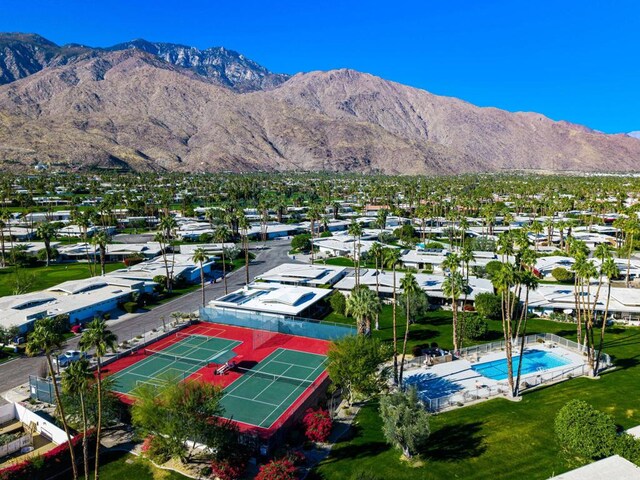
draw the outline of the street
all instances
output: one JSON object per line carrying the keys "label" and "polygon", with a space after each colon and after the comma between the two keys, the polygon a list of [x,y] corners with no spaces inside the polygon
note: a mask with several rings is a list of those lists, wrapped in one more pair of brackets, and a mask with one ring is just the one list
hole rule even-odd
{"label": "street", "polygon": [[[149,311],[133,316],[127,315],[124,319],[108,321],[109,328],[122,340],[129,339],[133,336],[163,325],[163,317],[167,324],[173,320],[171,316],[172,312],[192,312],[198,309],[202,304],[202,294],[200,289],[158,306]],[[284,239],[269,241],[263,249],[256,249],[262,247],[261,243],[251,244],[252,251],[256,252],[256,258],[250,262],[249,275],[250,282],[257,275],[261,274],[283,263],[294,262],[286,255],[290,247],[290,242]],[[4,392],[27,382],[29,375],[39,375],[42,369],[42,365],[45,363],[44,356],[20,358],[0,365],[0,392]],[[243,266],[227,275],[228,292],[231,292],[245,285],[245,270]],[[224,283],[221,278],[216,284],[205,284],[205,298],[206,302],[224,295]],[[68,340],[62,349],[73,349],[78,347],[79,336]],[[0,397],[0,404],[5,402]]]}

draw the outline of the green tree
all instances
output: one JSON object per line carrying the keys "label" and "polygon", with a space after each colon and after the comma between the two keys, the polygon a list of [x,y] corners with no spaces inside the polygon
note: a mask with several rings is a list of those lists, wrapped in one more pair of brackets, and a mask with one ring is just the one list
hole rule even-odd
{"label": "green tree", "polygon": [[89,388],[89,382],[93,379],[93,375],[90,369],[88,360],[82,359],[69,365],[62,375],[62,384],[63,392],[70,396],[74,396],[78,397],[80,404],[80,412],[83,436],[82,442],[83,450],[83,462],[85,479],[89,479],[89,460],[87,432],[88,428],[87,410],[85,398]]}
{"label": "green tree", "polygon": [[228,290],[226,270],[226,255],[225,251],[224,244],[230,236],[230,232],[228,228],[224,225],[220,225],[216,230],[214,234],[214,240],[222,245],[222,256],[223,278],[225,294],[228,294]]}
{"label": "green tree", "polygon": [[329,297],[329,301],[332,309],[335,313],[343,315],[345,313],[346,305],[346,299],[344,294],[337,290]]}
{"label": "green tree", "polygon": [[221,402],[223,391],[219,386],[194,380],[178,381],[174,377],[161,378],[159,385],[145,384],[136,389],[136,401],[131,409],[132,424],[140,436],[153,436],[154,450],[161,453],[167,457],[187,461],[191,459],[195,450],[195,443],[202,443],[214,450],[223,443],[228,422],[220,419],[224,412]]}
{"label": "green tree", "polygon": [[57,332],[54,327],[52,318],[44,318],[35,322],[35,326],[29,337],[26,350],[28,355],[33,356],[44,353],[46,360],[50,376],[53,380],[54,394],[56,400],[56,404],[60,419],[67,437],[72,467],[73,478],[78,479],[78,473],[74,450],[70,431],[56,378],[52,360],[52,356],[54,352],[61,349],[64,341],[63,335]]}
{"label": "green tree", "polygon": [[45,247],[45,258],[47,268],[50,264],[51,256],[51,241],[55,234],[56,230],[53,224],[45,221],[39,224],[36,230],[37,237],[43,240]]}
{"label": "green tree", "polygon": [[[201,290],[202,298],[202,303],[203,309],[205,306],[205,288],[204,271],[203,264],[209,260],[209,258],[206,254],[205,250],[200,247],[194,250],[192,259],[194,263],[198,263],[200,267]],[[223,249],[224,252],[224,246]]]}
{"label": "green tree", "polygon": [[392,310],[392,325],[393,347],[393,375],[394,383],[398,384],[398,366],[397,357],[398,353],[397,342],[397,307],[396,268],[401,256],[401,252],[397,249],[388,247],[384,247],[383,259],[384,265],[388,268],[392,268],[393,274],[393,287]]}
{"label": "green tree", "polygon": [[418,454],[425,445],[430,435],[429,415],[425,408],[419,400],[416,388],[411,388],[404,392],[400,391],[387,395],[383,395],[380,399],[380,415],[383,421],[382,431],[387,442],[401,449],[405,457],[409,459]]}
{"label": "green tree", "polygon": [[293,237],[291,241],[291,246],[293,250],[303,252],[309,251],[311,248],[311,234],[298,234]]}
{"label": "green tree", "polygon": [[500,296],[487,292],[476,294],[475,303],[475,308],[479,315],[489,319],[497,320],[501,318],[502,312],[501,300]]}
{"label": "green tree", "polygon": [[387,349],[375,338],[358,335],[345,337],[331,343],[327,355],[328,359],[327,370],[332,381],[338,388],[342,388],[348,403],[352,404],[357,396],[366,397],[377,394],[385,383],[386,371],[379,368],[388,358]]}
{"label": "green tree", "polygon": [[458,353],[460,346],[460,338],[461,334],[458,323],[458,301],[460,297],[464,292],[466,288],[465,282],[460,272],[454,270],[447,276],[445,278],[442,284],[442,289],[443,293],[446,297],[451,299],[452,307],[452,331],[454,352]]}
{"label": "green tree", "polygon": [[380,299],[367,285],[359,285],[354,287],[350,294],[346,300],[345,314],[353,316],[356,320],[357,327],[359,335],[370,335],[371,331],[371,319],[380,312],[382,307]]}
{"label": "green tree", "polygon": [[92,245],[98,247],[100,257],[101,275],[104,276],[106,272],[106,246],[109,240],[108,234],[104,231],[101,231],[96,233],[92,236],[91,241]]}
{"label": "green tree", "polygon": [[402,385],[403,376],[407,345],[411,320],[411,298],[418,295],[421,290],[416,280],[415,276],[411,273],[405,273],[405,276],[401,280],[400,285],[402,289],[405,300],[405,316],[406,320],[405,329],[403,340],[403,345],[399,373],[399,384]]}
{"label": "green tree", "polygon": [[99,452],[102,424],[102,399],[103,395],[102,382],[101,362],[103,358],[109,350],[115,353],[117,345],[117,336],[107,328],[106,321],[100,318],[94,318],[83,332],[79,344],[82,351],[86,351],[93,350],[97,366],[98,417],[96,424],[96,441],[94,479],[99,479]]}

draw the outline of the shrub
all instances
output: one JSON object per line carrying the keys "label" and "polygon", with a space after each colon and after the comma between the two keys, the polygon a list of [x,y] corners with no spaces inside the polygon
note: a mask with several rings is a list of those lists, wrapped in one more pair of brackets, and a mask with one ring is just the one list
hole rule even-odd
{"label": "shrub", "polygon": [[148,435],[145,439],[141,448],[142,454],[152,460],[158,463],[163,463],[169,460],[170,456],[168,451],[166,447],[162,441],[162,437],[157,437],[153,435]]}
{"label": "shrub", "polygon": [[320,238],[328,238],[333,236],[333,235],[330,230],[325,230],[320,234]]}
{"label": "shrub", "polygon": [[426,243],[424,248],[427,249],[432,250],[430,249],[436,250],[440,250],[444,249],[444,245],[442,243],[438,242],[431,241],[431,242]]}
{"label": "shrub", "polygon": [[345,295],[338,291],[336,291],[330,296],[329,302],[334,312],[339,314],[344,315],[346,307],[346,299]]}
{"label": "shrub", "polygon": [[476,340],[481,339],[485,337],[488,331],[488,324],[486,320],[482,317],[478,315],[468,315],[464,318],[464,322],[462,326],[464,338],[472,340]]}
{"label": "shrub", "polygon": [[71,332],[77,335],[78,334],[82,332],[82,326],[77,324],[72,327],[71,328]]}
{"label": "shrub", "polygon": [[489,319],[501,319],[502,312],[501,297],[491,293],[481,293],[476,296],[475,303],[475,308],[478,314]]}
{"label": "shrub", "polygon": [[587,403],[581,400],[573,400],[564,405],[558,413],[555,420],[555,432],[562,448],[571,454],[589,459],[598,459],[606,457],[613,453],[616,437],[616,427],[612,418],[608,415],[595,409]]}
{"label": "shrub", "polygon": [[614,448],[614,453],[615,453],[640,466],[640,440],[626,433],[624,433],[617,438]]}
{"label": "shrub", "polygon": [[502,264],[500,261],[496,260],[491,260],[493,261],[488,262],[485,267],[485,271],[487,275],[490,279],[502,268]]}
{"label": "shrub", "polygon": [[133,313],[137,310],[138,306],[139,305],[135,302],[125,302],[123,305],[123,309],[128,313]]}
{"label": "shrub", "polygon": [[309,251],[311,248],[311,234],[300,234],[295,236],[294,236],[291,242],[291,246],[293,250],[300,251]]}
{"label": "shrub", "polygon": [[124,266],[128,267],[141,263],[144,259],[141,257],[128,257],[123,260]]}
{"label": "shrub", "polygon": [[552,270],[551,274],[558,282],[565,283],[569,283],[573,282],[574,278],[573,273],[566,269],[562,267],[557,267]]}
{"label": "shrub", "polygon": [[258,475],[256,476],[256,480],[296,480],[296,468],[290,460],[282,458],[284,459],[272,460],[266,464],[261,466]]}
{"label": "shrub", "polygon": [[211,464],[211,473],[213,478],[217,478],[221,480],[234,480],[241,477],[246,469],[246,462],[240,457],[233,457],[235,458],[219,459],[221,460],[214,459]]}
{"label": "shrub", "polygon": [[316,410],[309,408],[305,413],[303,420],[303,423],[305,427],[305,435],[309,440],[317,442],[325,442],[328,438],[331,432],[332,426],[332,420],[328,411],[321,408]]}

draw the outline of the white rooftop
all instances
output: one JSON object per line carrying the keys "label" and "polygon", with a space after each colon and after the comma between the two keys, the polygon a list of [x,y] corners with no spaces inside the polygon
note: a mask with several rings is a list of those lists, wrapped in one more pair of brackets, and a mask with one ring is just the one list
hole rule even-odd
{"label": "white rooftop", "polygon": [[258,312],[297,316],[314,304],[332,293],[332,290],[270,283],[255,283],[210,302],[209,305],[213,307]]}
{"label": "white rooftop", "polygon": [[344,275],[346,271],[345,267],[315,264],[316,265],[304,264],[284,263],[262,274],[255,277],[256,280],[262,280],[268,282],[272,282],[301,285],[316,286],[327,284],[332,285],[340,278]]}

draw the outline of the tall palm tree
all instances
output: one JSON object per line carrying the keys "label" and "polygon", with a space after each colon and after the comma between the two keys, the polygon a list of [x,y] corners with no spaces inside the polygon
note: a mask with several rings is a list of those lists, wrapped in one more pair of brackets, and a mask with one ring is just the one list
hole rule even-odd
{"label": "tall palm tree", "polygon": [[162,254],[164,266],[165,266],[165,287],[169,293],[172,291],[172,281],[169,269],[168,260],[167,256],[168,252],[169,240],[162,231],[157,231],[154,236],[154,241],[159,243]]}
{"label": "tall palm tree", "polygon": [[405,305],[406,321],[402,352],[400,364],[399,377],[399,384],[402,385],[405,358],[410,325],[410,305],[411,297],[415,295],[420,291],[420,287],[417,282],[415,277],[412,273],[407,272],[400,282],[401,287],[405,298]]}
{"label": "tall palm tree", "polygon": [[385,266],[388,268],[392,268],[393,274],[392,324],[393,344],[393,367],[394,383],[398,384],[398,366],[397,357],[398,353],[397,344],[397,307],[396,268],[401,256],[400,250],[395,248],[384,248],[383,258]]}
{"label": "tall palm tree", "polygon": [[6,210],[2,210],[0,213],[0,238],[1,260],[0,267],[4,268],[6,266],[5,241],[4,230],[9,223],[11,217],[9,212]]}
{"label": "tall palm tree", "polygon": [[319,206],[314,204],[310,206],[308,210],[307,215],[310,221],[311,237],[311,254],[310,259],[312,265],[314,262],[314,242],[316,226],[316,222],[321,219],[321,210]]}
{"label": "tall palm tree", "polygon": [[90,381],[93,377],[88,361],[85,358],[80,360],[69,365],[62,375],[62,385],[63,391],[69,395],[78,397],[80,401],[82,426],[83,426],[83,459],[85,479],[89,480],[89,461],[87,431],[88,427],[86,402],[85,401],[85,396],[88,390]]}
{"label": "tall palm tree", "polygon": [[245,285],[249,285],[249,239],[248,234],[250,226],[249,222],[244,215],[241,215],[238,220],[238,225],[240,230],[242,234],[242,240],[245,259]]}
{"label": "tall palm tree", "polygon": [[[521,335],[520,356],[520,360],[518,364],[516,380],[514,384],[514,388],[515,390],[513,394],[514,397],[518,396],[519,392],[521,373],[525,343],[526,331],[528,315],[529,292],[538,288],[539,281],[535,275],[529,270],[520,273],[520,282],[525,288],[525,300],[522,310],[522,314],[516,334],[516,335]],[[521,327],[523,331],[519,331]]]}
{"label": "tall palm tree", "polygon": [[461,334],[462,329],[458,323],[458,300],[465,290],[465,284],[464,277],[456,270],[452,270],[448,276],[446,276],[442,284],[443,295],[451,299],[452,305],[453,348],[455,353],[458,354]]}
{"label": "tall palm tree", "polygon": [[34,329],[29,336],[29,340],[26,350],[28,355],[33,356],[44,352],[49,372],[53,385],[57,408],[60,415],[60,419],[67,437],[72,466],[73,478],[77,480],[78,474],[74,448],[73,450],[72,439],[62,403],[53,365],[52,356],[56,350],[60,349],[64,341],[63,335],[57,332],[52,318],[45,318],[36,321]]}
{"label": "tall palm tree", "polygon": [[[209,258],[206,254],[205,250],[200,247],[194,250],[192,259],[194,263],[199,263],[200,267],[201,290],[202,296],[202,303],[203,309],[205,306],[205,288],[204,273],[203,264],[209,260]],[[224,251],[224,245],[223,248]]]}
{"label": "tall palm tree", "polygon": [[[376,276],[376,294],[379,298],[379,276],[380,274],[379,267],[383,259],[383,248],[381,244],[377,242],[374,242],[369,251],[369,254],[373,257],[375,262]],[[375,330],[379,330],[379,313],[377,313],[375,320]]]}
{"label": "tall palm tree", "polygon": [[38,225],[36,230],[36,234],[39,238],[43,240],[45,246],[46,260],[46,266],[48,267],[50,264],[50,260],[52,251],[51,246],[51,241],[55,234],[56,230],[53,224],[47,221],[44,221]]}
{"label": "tall palm tree", "polygon": [[625,286],[629,289],[630,277],[630,266],[632,251],[633,251],[635,235],[640,232],[640,223],[637,218],[628,218],[624,224],[624,228],[628,245],[627,260],[627,269],[625,277]]}
{"label": "tall palm tree", "polygon": [[[222,245],[222,256],[223,278],[225,293],[225,295],[228,294],[227,278],[226,273],[226,261],[225,246],[224,244],[230,236],[230,232],[226,225],[219,225],[214,234],[214,240]],[[204,292],[203,297],[204,299]]]}
{"label": "tall palm tree", "polygon": [[100,440],[102,425],[102,389],[101,366],[101,361],[109,349],[115,353],[117,345],[117,336],[107,328],[106,321],[100,318],[95,318],[88,325],[83,333],[79,343],[82,351],[94,350],[94,354],[97,364],[97,388],[98,404],[96,434],[95,469],[94,476],[96,480],[99,478],[99,456]]}
{"label": "tall palm tree", "polygon": [[[359,247],[360,243],[360,239],[362,235],[362,227],[359,223],[354,220],[353,219],[348,228],[348,233],[352,236],[354,240],[353,245],[353,260],[355,268],[355,286],[359,285],[360,281],[359,282],[360,271],[359,267],[360,263]],[[356,247],[358,249],[358,253],[356,256]]]}
{"label": "tall palm tree", "polygon": [[370,335],[371,331],[371,318],[381,310],[381,302],[379,297],[365,285],[355,286],[346,300],[346,305],[345,314],[353,316],[356,320],[358,333],[361,335]]}
{"label": "tall palm tree", "polygon": [[596,355],[596,359],[593,376],[596,376],[599,370],[600,361],[603,347],[606,325],[610,302],[611,292],[611,286],[612,280],[620,276],[620,270],[612,257],[610,257],[605,259],[602,265],[601,270],[608,280],[607,298],[603,315],[598,350]]}
{"label": "tall palm tree", "polygon": [[105,231],[101,231],[96,233],[92,236],[91,241],[92,245],[97,246],[99,251],[100,259],[101,271],[101,275],[104,276],[106,272],[106,246],[109,240],[109,238]]}
{"label": "tall palm tree", "polygon": [[511,396],[515,393],[513,374],[512,349],[513,349],[512,326],[514,307],[517,297],[512,289],[518,282],[519,273],[513,264],[507,263],[502,263],[500,269],[493,275],[492,282],[494,287],[501,297],[502,323],[503,335],[505,343],[505,353],[507,364],[507,379],[510,389]]}

